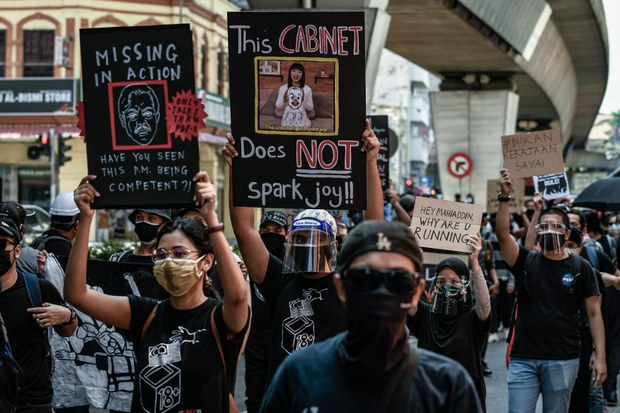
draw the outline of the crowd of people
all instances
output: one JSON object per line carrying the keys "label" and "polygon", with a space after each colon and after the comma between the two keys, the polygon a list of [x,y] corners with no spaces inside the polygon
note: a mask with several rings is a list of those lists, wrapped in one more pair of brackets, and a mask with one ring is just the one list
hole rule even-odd
{"label": "crowd of people", "polygon": [[[603,412],[606,404],[617,403],[616,378],[620,368],[620,324],[617,315],[620,305],[620,271],[617,266],[618,247],[617,217],[546,201],[538,193],[524,205],[522,215],[509,214],[508,202],[513,182],[508,170],[500,170],[501,190],[497,214],[483,214],[480,233],[467,238],[471,254],[453,253],[435,266],[428,286],[423,273],[423,254],[411,229],[415,196],[381,189],[376,163],[379,143],[367,121],[361,140],[367,168],[367,209],[349,220],[320,209],[303,210],[292,218],[277,209],[264,213],[257,228],[253,208],[228,205],[239,256],[232,252],[217,210],[217,190],[205,171],[194,176],[196,205],[179,211],[135,208],[128,217],[140,242],[137,248],[113,254],[110,261],[152,265],[152,275],[161,289],[147,296],[105,294],[87,286],[89,232],[96,213],[91,205],[100,194],[96,176],[85,176],[73,193],[60,194],[52,206],[52,228],[30,246],[22,246],[26,212],[16,201],[0,203],[0,313],[13,357],[21,369],[19,392],[13,400],[0,399],[2,413],[14,405],[18,413],[88,413],[89,405],[58,405],[52,391],[49,362],[48,326],[62,336],[71,336],[81,323],[75,310],[128,333],[135,353],[132,412],[233,412],[237,361],[244,355],[247,412],[423,412],[445,411],[484,412],[487,408],[484,376],[493,374],[484,361],[487,344],[505,336],[508,342],[508,412],[534,412],[541,393],[545,412]],[[46,261],[50,254],[67,257],[63,293],[46,280]],[[221,153],[231,169],[238,154],[232,134]],[[168,381],[156,394],[150,391],[152,383],[165,375]]]}

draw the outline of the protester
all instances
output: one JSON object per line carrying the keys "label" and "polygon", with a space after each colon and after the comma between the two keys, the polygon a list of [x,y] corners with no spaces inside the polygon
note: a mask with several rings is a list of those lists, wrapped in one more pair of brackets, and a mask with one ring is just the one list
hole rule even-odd
{"label": "protester", "polygon": [[[53,327],[58,334],[64,337],[72,335],[78,324],[75,312],[69,309],[54,286],[48,281],[17,270],[16,263],[21,253],[21,234],[15,221],[7,213],[0,213],[0,313],[5,322],[9,340],[13,355],[23,372],[19,385],[17,413],[52,413],[52,386],[50,376],[50,353],[47,332],[47,327]],[[41,304],[33,300],[36,295],[41,296]]]}
{"label": "protester", "polygon": [[[205,172],[199,172],[194,178],[196,185],[196,198],[208,228],[195,219],[179,219],[167,224],[157,235],[154,257],[154,273],[157,280],[170,294],[170,298],[159,302],[155,299],[135,296],[111,296],[86,288],[86,274],[89,230],[95,213],[90,204],[100,195],[91,183],[97,178],[91,175],[84,177],[75,192],[75,200],[80,210],[81,224],[67,265],[65,283],[65,297],[83,312],[103,322],[129,331],[133,338],[136,355],[136,378],[131,412],[158,413],[173,411],[194,411],[229,412],[229,396],[234,386],[234,374],[244,335],[247,331],[249,310],[247,284],[233,256],[216,212],[216,189]],[[223,302],[205,297],[203,289],[206,271],[212,266],[215,258],[218,262],[221,282],[226,293]],[[164,388],[157,383],[166,383]]]}
{"label": "protester", "polygon": [[461,259],[453,257],[442,260],[435,268],[434,278],[430,288],[431,294],[430,303],[420,302],[409,310],[409,318],[407,325],[412,333],[418,340],[419,347],[441,354],[457,361],[465,367],[472,379],[484,411],[486,394],[482,363],[482,352],[488,336],[491,309],[489,291],[478,258],[482,249],[482,237],[477,234],[469,237],[467,243],[474,249],[470,255],[471,275],[467,266]]}
{"label": "protester", "polygon": [[592,366],[592,378],[598,386],[606,379],[605,335],[598,299],[599,293],[592,267],[581,258],[568,255],[563,248],[564,241],[570,235],[568,215],[561,209],[550,208],[542,212],[537,230],[542,248],[541,252],[530,251],[516,243],[510,235],[508,202],[513,184],[509,170],[501,169],[501,190],[496,225],[501,251],[516,278],[516,289],[518,297],[518,315],[516,319],[508,374],[509,412],[534,412],[539,393],[543,394],[543,411],[548,412],[568,411],[570,395],[578,370],[580,349],[578,313],[581,303],[585,304],[587,316],[596,351]]}
{"label": "protester", "polygon": [[388,201],[391,205],[396,215],[396,219],[406,225],[410,225],[412,217],[414,207],[415,203],[415,196],[410,194],[404,194],[400,196],[392,189],[388,188],[385,192],[386,197]]}
{"label": "protester", "polygon": [[[21,252],[16,262],[18,272],[28,272],[40,276],[45,273],[45,267],[44,263],[47,252],[40,251],[30,246],[21,245]],[[27,212],[22,205],[14,201],[6,201],[4,202],[0,202],[0,214],[4,214],[14,221],[18,227],[22,241],[26,232],[26,222]],[[41,254],[40,260],[38,258],[39,254]]]}
{"label": "protester", "polygon": [[[295,351],[331,337],[345,329],[344,312],[335,292],[332,280],[332,272],[336,254],[336,238],[337,226],[333,217],[324,210],[314,209],[301,211],[292,222],[288,236],[289,245],[283,261],[272,255],[261,241],[260,235],[254,226],[254,213],[252,208],[233,206],[231,192],[231,218],[235,235],[252,280],[258,285],[269,307],[273,324],[273,335],[270,359],[270,377],[285,357]],[[362,151],[366,152],[367,188],[367,219],[383,219],[382,191],[378,173],[376,160],[379,148],[379,143],[367,119],[362,138]],[[233,136],[228,133],[228,143],[222,151],[228,165],[232,167],[232,159],[238,155]]]}
{"label": "protester", "polygon": [[380,221],[364,221],[352,230],[344,243],[333,280],[340,300],[345,304],[346,331],[315,345],[295,352],[282,363],[266,393],[261,412],[430,412],[447,411],[480,412],[481,406],[472,382],[464,368],[448,358],[423,349],[417,349],[409,344],[405,323],[408,309],[416,305],[424,289],[424,281],[418,272],[422,267],[422,254],[410,229],[401,223]]}
{"label": "protester", "polygon": [[132,211],[129,215],[129,220],[135,226],[134,231],[140,240],[140,244],[136,249],[119,251],[111,255],[109,260],[117,262],[152,263],[151,257],[156,245],[156,240],[158,233],[165,224],[171,221],[170,211],[165,209],[143,209],[139,208]]}
{"label": "protester", "polygon": [[68,256],[71,250],[73,240],[77,230],[79,218],[79,211],[74,201],[72,192],[63,192],[58,195],[52,203],[50,210],[51,218],[50,228],[32,242],[31,246],[39,250],[44,250],[48,253],[52,253],[58,256]]}

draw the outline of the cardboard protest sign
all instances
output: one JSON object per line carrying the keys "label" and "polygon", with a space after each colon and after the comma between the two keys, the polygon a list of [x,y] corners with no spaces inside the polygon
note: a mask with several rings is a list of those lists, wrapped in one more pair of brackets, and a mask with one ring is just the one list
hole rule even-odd
{"label": "cardboard protest sign", "polygon": [[[525,181],[522,179],[514,179],[512,189],[510,194],[509,209],[510,213],[522,213],[521,209],[525,201]],[[486,212],[493,213],[497,212],[499,203],[497,197],[501,190],[501,184],[500,180],[490,179],[492,180],[487,180],[487,193]]]}
{"label": "cardboard protest sign", "polygon": [[360,12],[272,12],[268,14],[251,12],[230,12],[228,17],[231,107],[232,130],[239,155],[232,161],[233,203],[240,206],[264,206],[279,208],[366,209],[366,182],[365,155],[361,150],[361,136],[364,129],[365,109],[365,65],[364,14]]}
{"label": "cardboard protest sign", "polygon": [[421,247],[452,251],[471,252],[472,248],[467,243],[468,237],[479,232],[482,218],[483,207],[479,205],[455,202],[417,196],[415,201],[411,226],[413,231]]}
{"label": "cardboard protest sign", "polygon": [[198,170],[198,129],[204,125],[204,107],[195,95],[192,35],[188,25],[170,25],[89,29],[80,29],[84,106],[82,115],[87,147],[88,173],[98,176],[92,183],[101,195],[94,203],[95,208],[120,207],[179,207],[191,205],[194,192],[192,179]]}
{"label": "cardboard protest sign", "polygon": [[540,176],[534,176],[533,179],[535,192],[539,192],[546,200],[549,200],[567,197],[570,193],[567,176],[565,172],[557,173]]}
{"label": "cardboard protest sign", "polygon": [[502,146],[504,165],[510,172],[513,178],[523,178],[552,173],[563,172],[564,168],[561,137],[558,129],[540,131],[521,134],[502,136]]}
{"label": "cardboard protest sign", "polygon": [[371,123],[371,127],[378,139],[380,144],[380,149],[377,158],[377,166],[382,189],[384,191],[388,189],[390,185],[389,170],[389,135],[388,116],[384,115],[371,115],[367,117]]}

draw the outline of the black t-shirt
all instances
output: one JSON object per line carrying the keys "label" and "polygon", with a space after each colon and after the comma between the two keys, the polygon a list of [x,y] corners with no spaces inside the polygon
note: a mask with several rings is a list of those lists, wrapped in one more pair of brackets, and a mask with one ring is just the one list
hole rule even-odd
{"label": "black t-shirt", "polygon": [[40,241],[45,240],[45,245],[38,249],[42,250],[45,249],[48,253],[52,253],[57,256],[69,256],[71,249],[72,245],[71,241],[62,235],[55,229],[50,229],[45,231],[42,235],[33,241],[32,245],[36,245]]}
{"label": "black t-shirt", "polygon": [[[345,368],[337,349],[343,344],[346,333],[342,333],[323,342],[294,353],[282,363],[266,393],[261,408],[260,413],[305,412],[318,412],[323,413],[338,412],[386,412],[390,402],[390,393],[386,388],[387,384],[394,380],[389,374],[396,374],[397,368],[375,380],[366,375],[352,373],[352,369]],[[482,411],[473,383],[464,368],[449,358],[421,349],[412,349],[417,354],[418,362],[409,391],[395,412],[464,412],[473,413]]]}
{"label": "black t-shirt", "polygon": [[[14,285],[0,294],[0,311],[5,322],[10,344],[15,358],[23,372],[20,382],[19,399],[18,404],[50,404],[52,399],[52,388],[48,370],[47,347],[44,343],[44,330],[39,327],[30,313],[25,310],[32,307],[27,292],[22,274],[18,272],[18,279]],[[53,304],[66,305],[56,288],[48,281],[39,278],[42,301]]]}
{"label": "black t-shirt", "polygon": [[[136,356],[136,380],[132,404],[132,412],[155,413],[186,411],[219,412],[228,412],[228,396],[233,388],[237,361],[245,330],[238,334],[231,340],[227,340],[227,330],[222,313],[222,303],[214,299],[209,299],[199,306],[189,310],[177,310],[172,307],[169,300],[161,301],[142,341],[140,338],[144,324],[157,303],[154,299],[138,297],[129,294],[131,313],[131,332],[133,336]],[[215,311],[215,320],[221,340],[228,377],[224,370],[212,330],[210,319],[212,311]]]}
{"label": "black t-shirt", "polygon": [[[510,357],[558,360],[578,358],[580,353],[579,310],[584,298],[600,295],[594,272],[589,263],[581,258],[573,255],[563,260],[552,260],[545,257],[542,253],[530,251],[521,246],[518,257],[511,270],[516,279],[516,289],[518,296],[518,314],[515,326],[515,335]],[[535,254],[530,271],[524,277],[524,267],[528,254]],[[581,269],[578,274],[573,274],[573,260],[579,260],[575,267]]]}
{"label": "black t-shirt", "polygon": [[431,312],[431,305],[420,301],[415,317],[408,317],[407,325],[411,332],[418,340],[418,347],[426,349],[446,356],[460,363],[468,372],[473,380],[480,399],[484,405],[486,390],[481,364],[482,352],[484,344],[487,339],[487,334],[490,328],[490,316],[483,322],[477,317],[475,307],[464,313],[454,316],[441,315]]}
{"label": "black t-shirt", "polygon": [[336,293],[331,274],[317,279],[310,279],[294,274],[283,274],[283,262],[271,254],[264,281],[259,287],[270,309],[273,325],[272,351],[269,377],[271,377],[279,365],[286,356],[299,349],[307,347],[340,333],[346,329],[344,308]]}

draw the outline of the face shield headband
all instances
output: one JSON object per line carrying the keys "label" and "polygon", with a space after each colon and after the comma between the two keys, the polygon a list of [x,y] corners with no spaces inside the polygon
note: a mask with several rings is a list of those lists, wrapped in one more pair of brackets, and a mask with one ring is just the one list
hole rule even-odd
{"label": "face shield headband", "polygon": [[294,221],[288,235],[284,264],[286,273],[320,273],[331,272],[335,266],[336,254],[335,238],[331,228],[326,222],[311,218],[304,218],[299,220]]}

